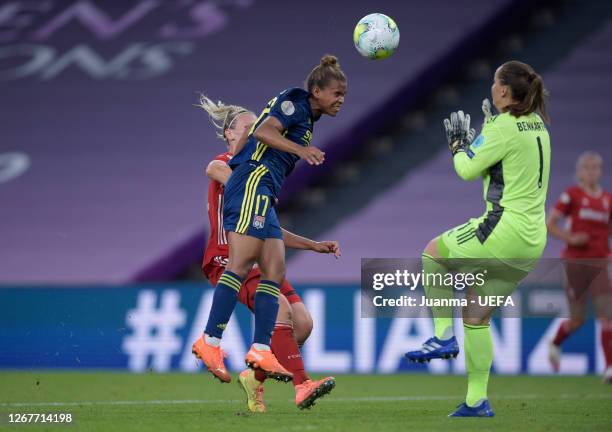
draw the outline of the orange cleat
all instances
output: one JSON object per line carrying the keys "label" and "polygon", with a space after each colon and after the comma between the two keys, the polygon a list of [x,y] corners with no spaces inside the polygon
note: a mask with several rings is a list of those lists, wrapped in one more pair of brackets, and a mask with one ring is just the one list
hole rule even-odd
{"label": "orange cleat", "polygon": [[196,341],[192,346],[192,352],[197,358],[201,360],[212,374],[222,382],[227,383],[231,383],[231,377],[224,364],[224,355],[221,348],[210,345],[206,343],[204,335]]}
{"label": "orange cleat", "polygon": [[296,393],[295,402],[299,409],[310,409],[314,405],[316,400],[331,392],[331,390],[336,386],[335,378],[331,377],[327,377],[317,381],[308,380],[299,385],[295,386]]}
{"label": "orange cleat", "polygon": [[271,350],[258,350],[253,344],[246,356],[245,363],[246,361],[247,366],[253,369],[261,369],[266,372],[268,377],[281,381],[287,382],[291,380],[293,376],[291,372],[287,371],[278,361]]}
{"label": "orange cleat", "polygon": [[248,368],[239,374],[238,383],[245,393],[247,397],[247,404],[249,411],[260,413],[266,412],[266,408],[263,399],[263,383],[259,382],[255,377],[255,373],[252,369]]}

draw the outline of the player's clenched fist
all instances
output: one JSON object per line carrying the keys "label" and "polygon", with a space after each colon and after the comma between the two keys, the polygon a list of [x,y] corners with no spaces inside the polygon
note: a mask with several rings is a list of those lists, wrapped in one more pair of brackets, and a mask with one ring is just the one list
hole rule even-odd
{"label": "player's clenched fist", "polygon": [[323,163],[325,158],[325,153],[316,147],[310,146],[308,147],[303,147],[299,155],[301,159],[303,159],[311,165],[319,165]]}
{"label": "player's clenched fist", "polygon": [[314,252],[325,253],[332,253],[338,259],[341,255],[340,247],[339,242],[335,241],[322,241],[320,242],[316,242],[313,248]]}

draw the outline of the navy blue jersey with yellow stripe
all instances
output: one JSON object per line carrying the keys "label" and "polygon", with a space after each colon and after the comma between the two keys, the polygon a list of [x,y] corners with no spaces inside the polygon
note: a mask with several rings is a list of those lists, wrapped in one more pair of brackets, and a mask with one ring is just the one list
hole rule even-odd
{"label": "navy blue jersey with yellow stripe", "polygon": [[299,158],[297,155],[272,148],[259,141],[253,136],[253,132],[267,117],[272,116],[279,120],[282,125],[284,137],[302,146],[309,146],[311,142],[314,118],[309,101],[310,93],[300,88],[290,88],[282,92],[269,102],[251,129],[246,143],[242,150],[230,160],[229,165],[233,169],[242,164],[250,161],[254,161],[264,165],[268,170],[271,182],[270,186],[274,197],[278,197],[285,178],[290,174]]}
{"label": "navy blue jersey with yellow stripe", "polygon": [[274,208],[274,198],[272,194],[269,172],[265,165],[252,161],[238,165],[234,170],[225,187],[223,211],[223,224],[226,232],[234,232],[258,238],[264,240],[269,238],[282,239],[282,233],[279,221]]}

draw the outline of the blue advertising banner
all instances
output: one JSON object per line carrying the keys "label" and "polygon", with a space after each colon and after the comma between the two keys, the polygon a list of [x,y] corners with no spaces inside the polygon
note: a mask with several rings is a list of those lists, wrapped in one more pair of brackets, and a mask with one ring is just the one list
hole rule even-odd
{"label": "blue advertising banner", "polygon": [[[0,292],[0,369],[55,368],[86,369],[126,369],[134,372],[179,370],[195,371],[200,368],[191,353],[191,345],[200,335],[208,317],[213,291],[207,283],[174,283],[103,287],[3,287]],[[454,362],[432,362],[426,365],[408,364],[402,355],[418,346],[433,333],[433,324],[429,318],[400,318],[378,319],[361,317],[361,297],[358,285],[298,285],[298,290],[314,321],[314,330],[302,349],[307,369],[313,372],[393,373],[403,371],[429,371],[433,373],[464,373],[466,364],[461,354]],[[560,318],[506,318],[501,316],[492,325],[495,348],[494,371],[503,374],[548,374],[552,372],[547,360],[547,348]],[[573,374],[595,373],[603,370],[603,357],[598,347],[599,331],[597,323],[592,319],[565,343],[560,373]],[[227,365],[232,371],[244,368],[244,357],[251,340],[253,317],[244,306],[239,305],[224,334],[223,347],[228,354]],[[526,304],[535,301],[537,293],[525,292],[518,300]],[[458,338],[462,340],[462,327],[457,320],[455,327]]]}

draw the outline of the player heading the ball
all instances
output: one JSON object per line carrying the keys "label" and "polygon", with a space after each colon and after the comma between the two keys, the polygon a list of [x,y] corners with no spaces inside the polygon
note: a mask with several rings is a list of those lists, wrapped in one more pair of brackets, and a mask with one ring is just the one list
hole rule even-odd
{"label": "player heading the ball", "polygon": [[228,383],[230,379],[225,367],[219,341],[235,307],[240,287],[256,262],[262,272],[254,300],[255,328],[253,343],[244,360],[250,367],[263,370],[272,378],[288,380],[293,376],[278,361],[270,349],[271,334],[277,317],[280,288],[285,277],[285,250],[282,233],[275,208],[284,180],[291,172],[299,158],[314,166],[324,163],[325,153],[311,145],[314,123],[324,114],[335,117],[343,104],[347,88],[347,80],[335,56],[326,55],[307,77],[305,89],[295,87],[285,90],[270,100],[247,134],[237,146],[239,152],[228,162],[233,171],[225,187],[223,211],[223,226],[228,235],[229,261],[216,287],[210,314],[203,337],[194,347],[210,371]]}

